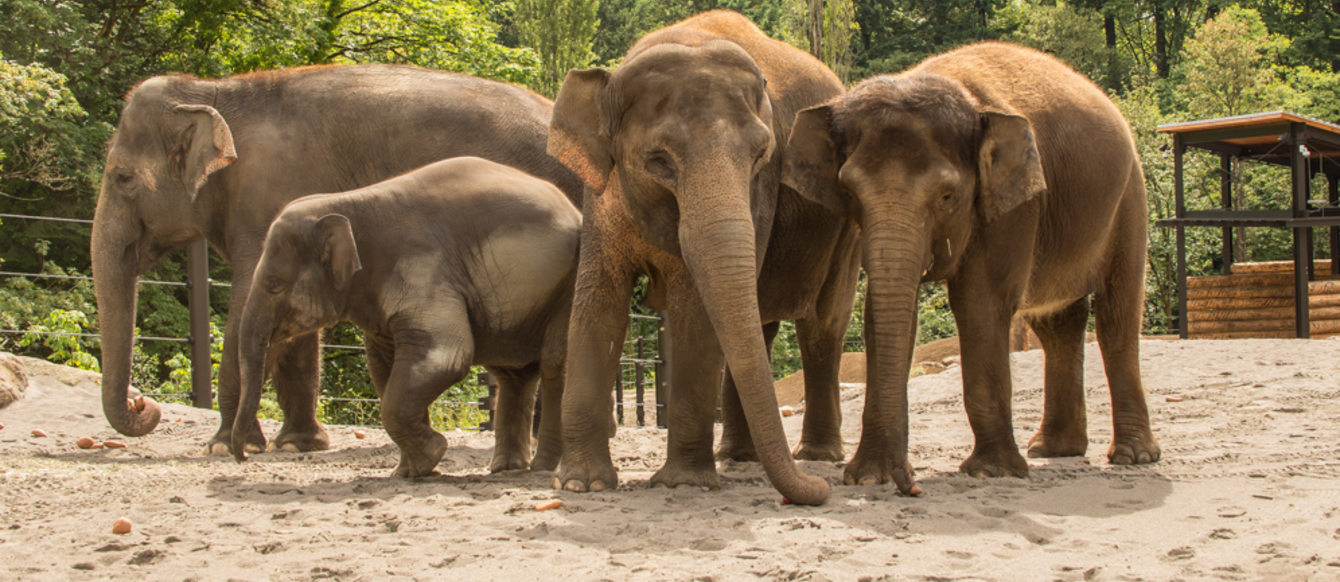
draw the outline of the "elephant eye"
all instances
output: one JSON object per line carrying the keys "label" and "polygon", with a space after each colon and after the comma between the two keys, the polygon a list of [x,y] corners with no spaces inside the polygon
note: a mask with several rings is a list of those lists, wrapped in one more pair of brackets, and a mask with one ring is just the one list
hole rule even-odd
{"label": "elephant eye", "polygon": [[277,294],[283,291],[285,287],[285,283],[280,279],[272,277],[268,277],[263,282],[263,287],[269,294]]}
{"label": "elephant eye", "polygon": [[128,186],[134,179],[134,173],[127,170],[121,170],[116,172],[114,179],[118,186]]}
{"label": "elephant eye", "polygon": [[649,154],[646,159],[645,164],[645,168],[648,173],[658,178],[666,180],[673,180],[676,174],[674,164],[670,157],[666,152],[658,150]]}

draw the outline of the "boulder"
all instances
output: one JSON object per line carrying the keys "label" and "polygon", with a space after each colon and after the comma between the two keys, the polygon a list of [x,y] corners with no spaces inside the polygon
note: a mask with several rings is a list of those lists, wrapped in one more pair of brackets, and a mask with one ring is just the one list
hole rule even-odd
{"label": "boulder", "polygon": [[20,359],[8,353],[0,353],[0,410],[22,399],[28,389],[28,377],[24,366]]}

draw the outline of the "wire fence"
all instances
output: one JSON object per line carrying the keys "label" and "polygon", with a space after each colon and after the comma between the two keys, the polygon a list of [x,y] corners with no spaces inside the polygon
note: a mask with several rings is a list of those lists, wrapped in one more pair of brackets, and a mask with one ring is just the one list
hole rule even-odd
{"label": "wire fence", "polygon": [[[212,407],[215,399],[212,387],[213,363],[210,347],[217,339],[209,331],[209,288],[231,288],[230,283],[213,281],[208,278],[207,251],[203,241],[198,241],[189,252],[188,281],[139,280],[140,284],[185,288],[189,290],[188,310],[192,319],[192,332],[188,337],[136,336],[135,342],[167,342],[188,345],[187,357],[191,360],[192,390],[188,392],[166,392],[159,390],[145,390],[145,394],[166,402],[191,404],[201,407]],[[648,425],[649,416],[655,425],[662,426],[665,392],[659,346],[663,325],[662,317],[632,313],[619,375],[614,388],[616,413],[620,424]],[[429,413],[433,427],[441,429],[492,430],[493,407],[497,386],[487,374],[477,367],[462,390],[450,390],[431,405]],[[380,401],[374,398],[321,395],[318,402],[319,416],[324,422],[337,418],[340,424],[380,425]],[[35,329],[0,329],[0,336],[27,338],[63,337],[99,341],[102,337],[97,333]],[[0,270],[0,277],[55,282],[90,282],[91,276],[50,273],[30,273]],[[0,219],[70,223],[90,226],[93,220],[0,213]],[[362,352],[364,346],[341,344],[322,344],[324,360],[332,352]],[[273,396],[263,395],[262,411],[278,412]],[[323,394],[329,390],[328,378],[323,378]],[[543,411],[537,402],[536,426]],[[197,280],[205,281],[205,285],[195,286]],[[479,397],[462,399],[462,394]],[[372,393],[369,382],[365,393]]]}

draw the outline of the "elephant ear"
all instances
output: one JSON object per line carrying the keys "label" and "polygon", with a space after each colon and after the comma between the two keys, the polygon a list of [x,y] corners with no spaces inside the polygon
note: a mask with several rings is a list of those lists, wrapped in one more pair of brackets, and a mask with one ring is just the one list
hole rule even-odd
{"label": "elephant ear", "polygon": [[318,240],[322,246],[321,261],[332,277],[338,289],[345,289],[351,277],[362,268],[350,222],[346,216],[338,214],[328,214],[317,221]]}
{"label": "elephant ear", "polygon": [[555,100],[546,151],[579,177],[596,194],[602,193],[613,167],[609,115],[604,109],[605,103],[604,94],[611,75],[603,69],[569,70]]}
{"label": "elephant ear", "polygon": [[983,220],[989,223],[1025,202],[1038,196],[1046,187],[1042,166],[1030,122],[1022,116],[995,111],[984,111],[982,115],[983,137],[979,153],[978,165],[980,186],[978,209]]}
{"label": "elephant ear", "polygon": [[825,104],[804,109],[796,116],[789,138],[783,161],[782,182],[808,200],[818,203],[834,212],[845,213],[845,206],[839,176],[840,165],[832,131],[831,106]]}
{"label": "elephant ear", "polygon": [[232,163],[237,159],[232,136],[229,126],[217,110],[207,105],[182,104],[175,107],[173,111],[190,117],[190,124],[184,139],[183,181],[187,186],[189,196],[193,201],[200,188],[210,175]]}

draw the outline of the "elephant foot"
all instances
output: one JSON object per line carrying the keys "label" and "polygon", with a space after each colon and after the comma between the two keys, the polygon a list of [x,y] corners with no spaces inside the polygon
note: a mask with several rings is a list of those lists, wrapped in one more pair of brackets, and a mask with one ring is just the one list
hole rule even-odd
{"label": "elephant foot", "polygon": [[323,426],[316,424],[314,428],[300,429],[290,429],[286,426],[282,427],[280,432],[275,438],[271,446],[276,450],[295,452],[304,452],[328,450],[330,446],[329,437]]}
{"label": "elephant foot", "polygon": [[503,450],[495,448],[495,453],[489,465],[489,469],[490,473],[495,473],[507,471],[523,471],[531,468],[531,464],[522,450]]}
{"label": "elephant foot", "polygon": [[413,478],[438,474],[436,467],[444,456],[448,446],[447,439],[441,434],[433,432],[420,447],[402,446],[400,462],[393,472],[394,476],[404,478]]}
{"label": "elephant foot", "polygon": [[981,450],[974,450],[973,454],[960,464],[960,472],[976,477],[1005,477],[1010,476],[1023,478],[1028,476],[1029,468],[1026,461],[1014,447],[1009,449]]}
{"label": "elephant foot", "polygon": [[558,474],[553,481],[553,488],[574,492],[597,492],[614,489],[618,482],[617,474],[612,463],[607,462],[603,464],[593,463],[581,464],[565,461],[559,464]]}
{"label": "elephant foot", "polygon": [[1119,436],[1109,448],[1107,455],[1110,463],[1114,465],[1127,465],[1151,463],[1159,460],[1161,456],[1161,449],[1152,433],[1146,429],[1143,433],[1133,437],[1129,436]]}
{"label": "elephant foot", "polygon": [[[231,437],[231,431],[220,430],[205,446],[204,451],[205,456],[232,456]],[[266,439],[257,424],[247,439],[244,448],[245,452],[249,454],[259,453],[266,450]]]}
{"label": "elephant foot", "polygon": [[1086,434],[1058,434],[1039,431],[1030,440],[1027,446],[1027,457],[1032,458],[1045,458],[1083,456],[1087,450],[1088,440]]}
{"label": "elephant foot", "polygon": [[704,467],[692,467],[685,464],[671,461],[669,462],[653,475],[650,481],[651,486],[664,486],[669,488],[690,487],[706,490],[720,490],[720,484],[719,477],[714,466]]}
{"label": "elephant foot", "polygon": [[901,493],[911,496],[919,496],[923,491],[915,482],[914,470],[909,460],[904,462],[902,468],[897,468],[892,458],[886,455],[874,455],[874,459],[869,459],[870,455],[864,455],[859,449],[844,469],[844,484],[850,485],[873,486],[893,481]]}
{"label": "elephant foot", "polygon": [[751,439],[747,437],[734,437],[729,434],[723,434],[720,444],[715,453],[715,459],[719,461],[755,462],[759,460]]}
{"label": "elephant foot", "polygon": [[554,471],[559,463],[561,453],[546,451],[542,449],[535,456],[530,465],[531,471]]}
{"label": "elephant foot", "polygon": [[841,441],[822,443],[809,443],[802,441],[793,452],[793,458],[800,460],[806,460],[840,462],[845,458],[845,454]]}
{"label": "elephant foot", "polygon": [[739,445],[722,440],[721,447],[717,447],[716,459],[719,461],[737,461],[737,463],[758,463],[758,453],[754,451],[753,444]]}

